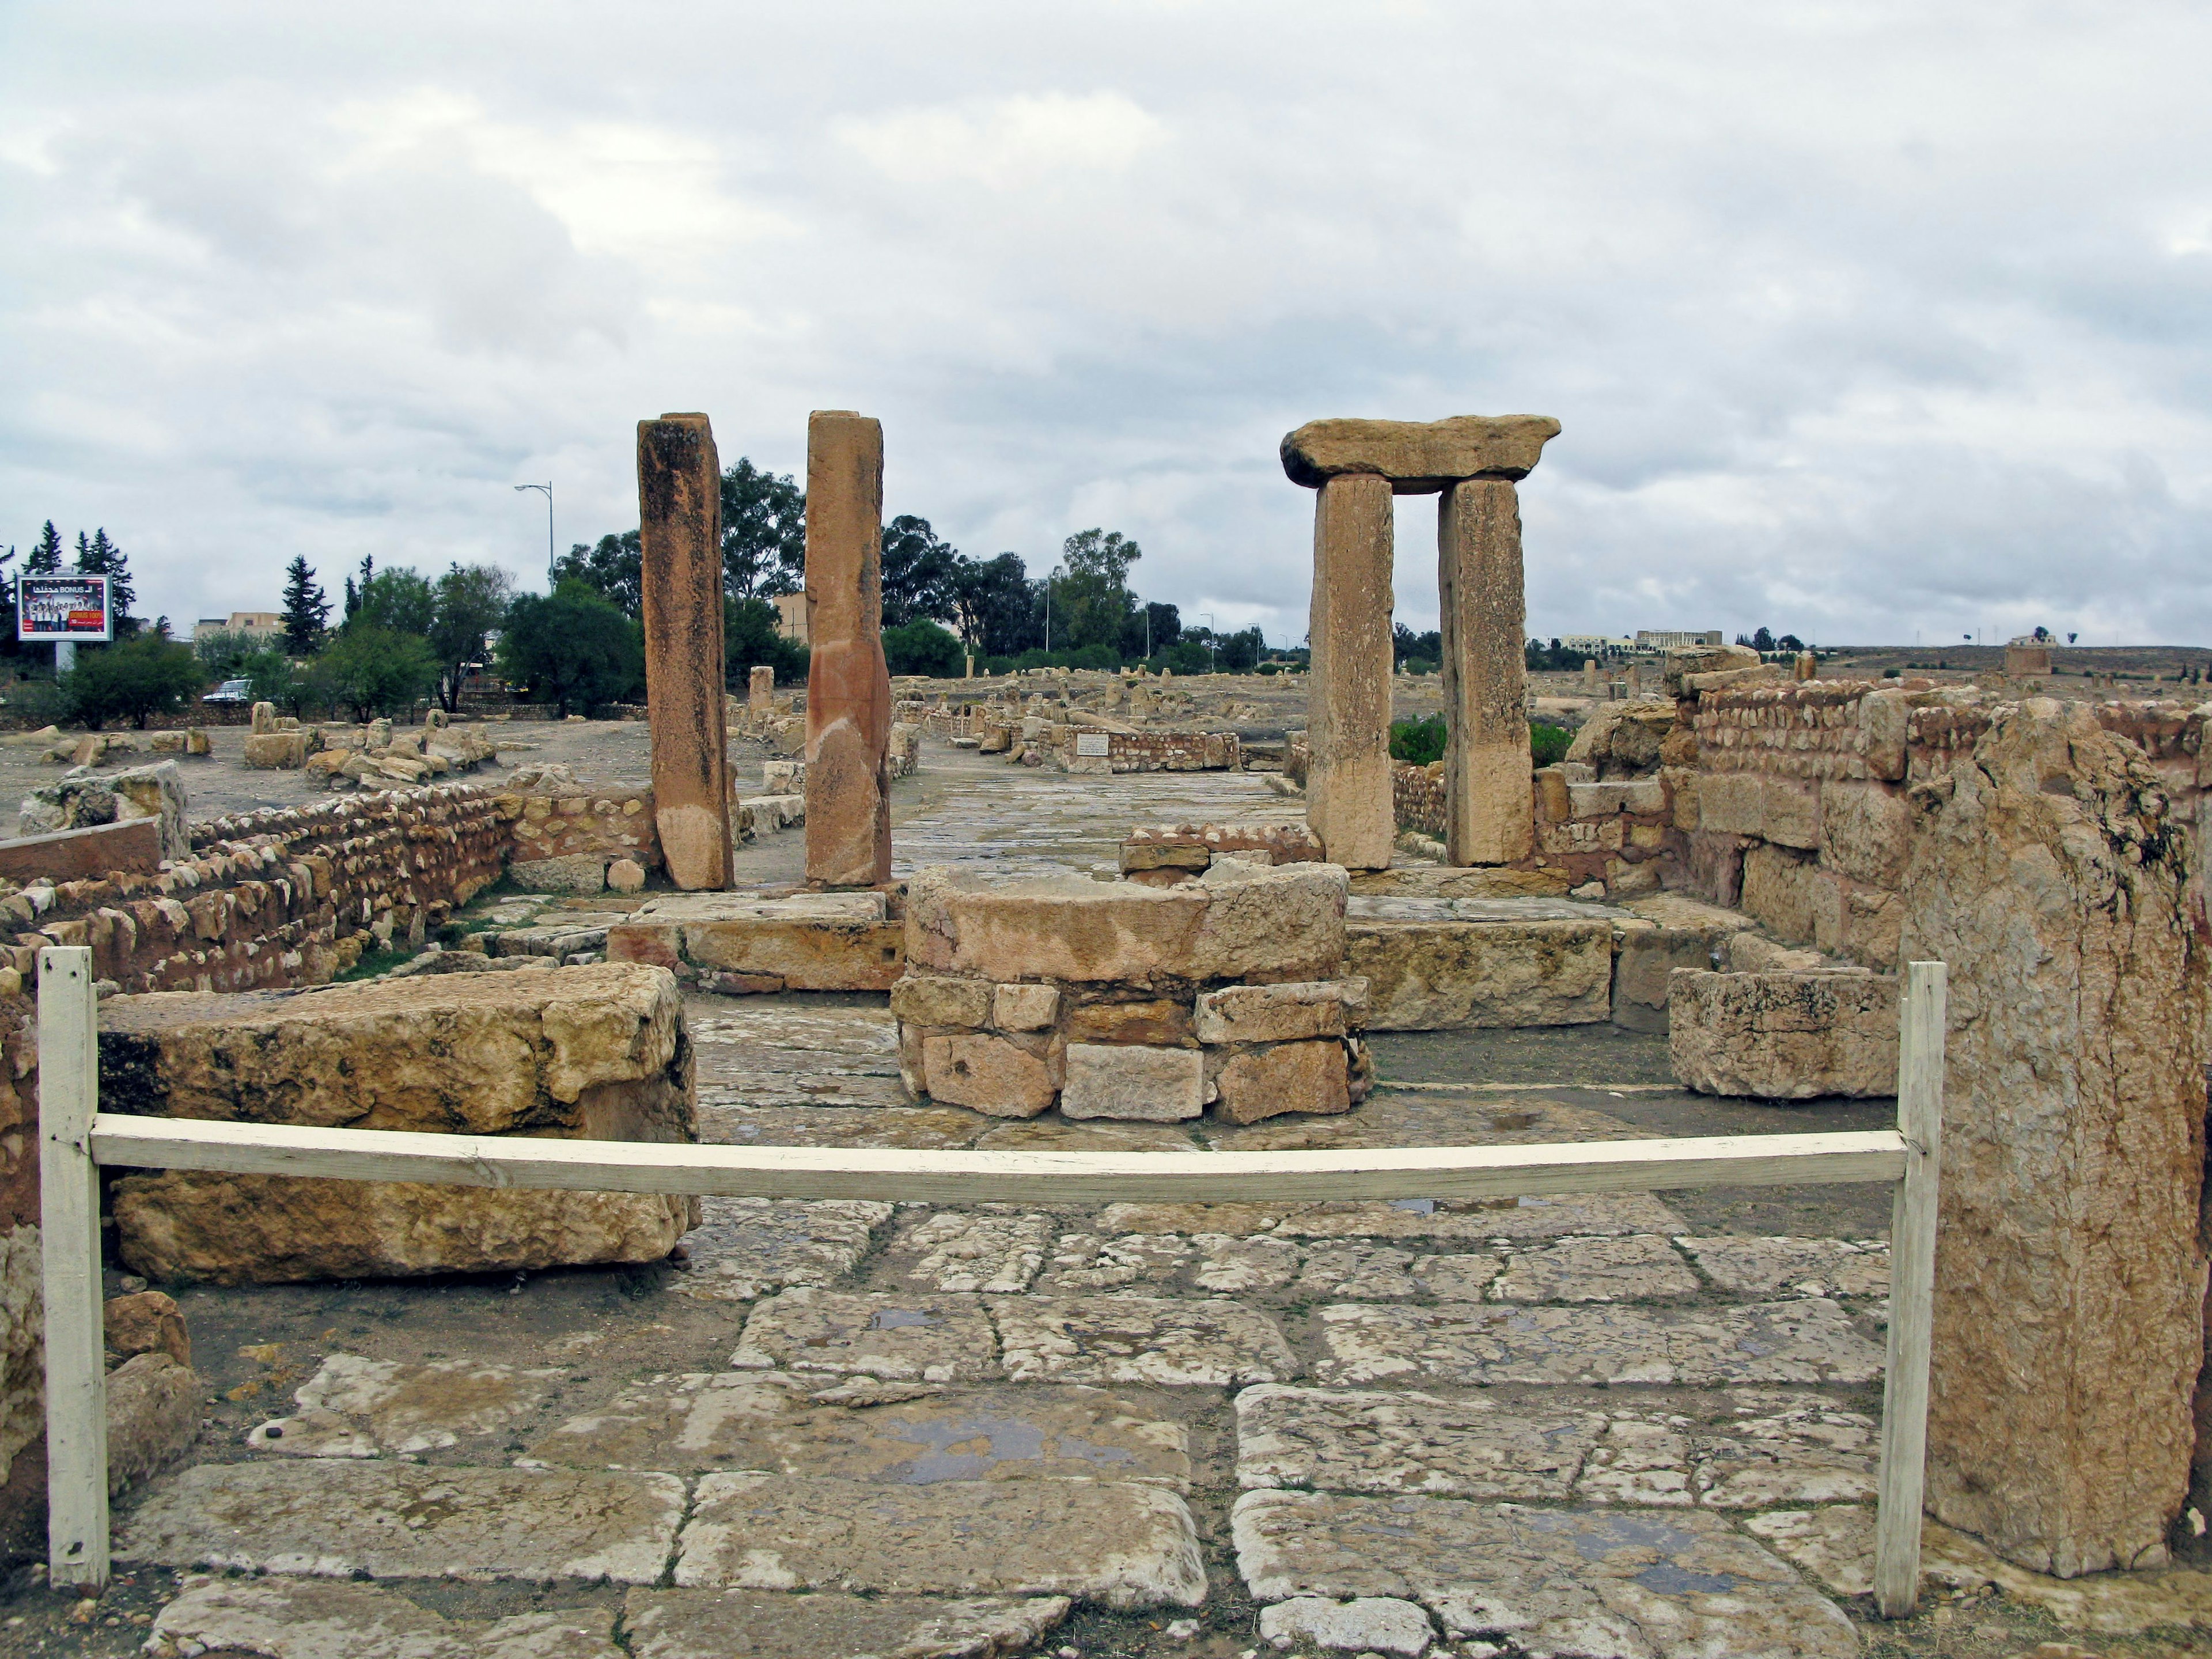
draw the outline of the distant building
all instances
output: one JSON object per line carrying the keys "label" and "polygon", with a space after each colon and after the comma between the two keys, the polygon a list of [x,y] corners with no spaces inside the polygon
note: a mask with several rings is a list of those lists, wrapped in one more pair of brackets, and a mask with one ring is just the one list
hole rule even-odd
{"label": "distant building", "polygon": [[283,621],[281,612],[232,612],[228,617],[202,618],[195,623],[191,636],[196,642],[214,635],[228,632],[261,640],[273,638],[283,633]]}
{"label": "distant building", "polygon": [[1620,653],[1635,648],[1635,641],[1623,636],[1567,635],[1560,637],[1560,645],[1563,649],[1592,658]]}
{"label": "distant building", "polygon": [[805,595],[802,592],[773,596],[771,600],[778,614],[777,632],[782,638],[803,645],[810,641]]}
{"label": "distant building", "polygon": [[1662,652],[1669,650],[1720,646],[1724,643],[1723,630],[1716,629],[1698,631],[1638,629],[1635,636],[1632,647],[1640,652]]}

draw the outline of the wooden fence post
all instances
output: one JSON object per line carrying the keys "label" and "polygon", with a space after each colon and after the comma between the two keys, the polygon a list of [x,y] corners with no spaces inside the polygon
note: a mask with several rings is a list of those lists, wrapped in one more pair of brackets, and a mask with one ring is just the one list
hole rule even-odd
{"label": "wooden fence post", "polygon": [[1941,961],[1906,963],[1901,1006],[1898,1126],[1907,1144],[1905,1172],[1896,1183],[1891,1236],[1891,1279],[1875,1572],[1875,1599],[1884,1618],[1903,1618],[1914,1612],[1918,1597],[1932,1319],[1932,1302],[1944,1079],[1948,969]]}
{"label": "wooden fence post", "polygon": [[38,988],[41,1197],[50,1583],[100,1592],[109,1577],[107,1441],[98,1176],[91,1150],[91,1127],[97,1099],[96,1012],[92,951],[81,946],[41,949]]}

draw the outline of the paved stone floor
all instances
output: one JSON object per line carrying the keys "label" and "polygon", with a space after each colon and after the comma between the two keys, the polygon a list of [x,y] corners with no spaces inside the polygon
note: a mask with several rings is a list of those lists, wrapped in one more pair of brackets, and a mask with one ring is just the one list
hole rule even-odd
{"label": "paved stone floor", "polygon": [[[2189,1571],[2059,1587],[1930,1528],[1929,1608],[1900,1626],[1874,1620],[1867,1592],[1887,1263],[1885,1190],[1809,1188],[1519,1200],[1034,1206],[710,1200],[678,1262],[621,1271],[179,1292],[214,1400],[190,1462],[118,1504],[118,1583],[80,1623],[19,1571],[0,1613],[0,1652],[270,1656],[270,1659],[775,1656],[1428,1654],[1475,1659],[1839,1659],[1867,1650],[1952,1656],[2177,1654],[2212,1634],[2212,1578]],[[1350,1115],[1252,1125],[1012,1122],[902,1098],[882,998],[690,999],[705,1137],[754,1146],[1201,1149],[1504,1143],[1880,1125],[1887,1103],[1816,1102],[1782,1109],[1698,1099],[1672,1086],[1662,1039],[1599,1029],[1382,1036],[1376,1094]],[[1073,782],[964,757],[912,797],[901,857],[1088,869],[1127,823],[1236,814],[1277,799],[1222,774]]]}

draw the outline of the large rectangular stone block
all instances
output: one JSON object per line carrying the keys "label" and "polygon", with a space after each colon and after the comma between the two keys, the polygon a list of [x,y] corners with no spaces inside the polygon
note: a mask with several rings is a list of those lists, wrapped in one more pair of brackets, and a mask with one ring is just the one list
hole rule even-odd
{"label": "large rectangular stone block", "polygon": [[[672,977],[650,968],[610,964],[532,973],[440,975],[333,987],[310,993],[164,993],[109,999],[101,1004],[101,1091],[105,1110],[155,1115],[372,1129],[660,1141],[696,1139],[691,1051]],[[693,1201],[647,1195],[525,1191],[172,1171],[119,1180],[114,1202],[123,1259],[148,1277],[247,1283],[658,1260],[692,1224]]]}
{"label": "large rectangular stone block", "polygon": [[1203,1109],[1204,1058],[1200,1049],[1077,1043],[1067,1046],[1066,1084],[1060,1103],[1063,1115],[1071,1118],[1097,1118],[1170,1121],[1197,1116]]}
{"label": "large rectangular stone block", "polygon": [[723,561],[720,536],[719,459],[708,418],[701,414],[675,414],[639,422],[637,441],[643,622],[655,821],[666,867],[676,885],[689,890],[729,886],[732,842],[724,715]]}
{"label": "large rectangular stone block", "polygon": [[1607,919],[1548,920],[1355,919],[1347,927],[1349,970],[1370,981],[1369,1029],[1382,1031],[1601,1023],[1610,1018],[1613,923]]}
{"label": "large rectangular stone block", "polygon": [[735,893],[674,896],[648,901],[631,920],[609,927],[607,943],[609,959],[673,967],[679,962],[711,971],[779,978],[788,989],[888,991],[903,972],[906,924],[890,918],[884,893],[867,892],[802,895],[772,901]]}
{"label": "large rectangular stone block", "polygon": [[1780,1100],[1833,1096],[1877,1097],[1894,1094],[1897,1086],[1898,981],[1893,978],[1849,972],[1723,973],[1681,968],[1669,977],[1668,1010],[1670,1061],[1676,1076],[1686,1087],[1705,1093]]}
{"label": "large rectangular stone block", "polygon": [[1832,954],[1842,947],[1844,931],[1844,890],[1841,879],[1807,854],[1768,845],[1756,845],[1743,855],[1740,904],[1745,912],[1786,942],[1812,945]]}
{"label": "large rectangular stone block", "polygon": [[877,885],[890,879],[888,752],[892,714],[890,682],[881,642],[882,611],[880,554],[884,441],[879,422],[849,411],[830,410],[809,415],[805,587],[811,658],[806,715],[806,870],[809,884],[828,887]]}
{"label": "large rectangular stone block", "polygon": [[1357,870],[1388,867],[1395,833],[1389,740],[1391,700],[1394,520],[1389,480],[1368,474],[1328,477],[1316,493],[1314,578],[1311,599],[1307,817],[1333,862]]}
{"label": "large rectangular stone block", "polygon": [[1668,1029],[1668,997],[1672,971],[1678,968],[1709,970],[1714,966],[1716,952],[1733,936],[1751,926],[1747,917],[1674,894],[1662,894],[1629,903],[1638,920],[1624,926],[1618,938],[1613,991],[1613,1023],[1626,1030],[1662,1032]]}
{"label": "large rectangular stone block", "polygon": [[2205,1261],[2198,1225],[2205,1110],[2207,947],[2188,885],[2192,854],[2168,785],[2136,746],[2102,730],[2085,707],[2032,698],[2006,708],[1948,776],[1948,793],[1915,837],[1904,885],[1903,957],[1948,963],[1950,1004],[1928,1463],[1929,1509],[2025,1566],[2063,1576],[2159,1563],[2187,1489],[2192,1437],[2189,1399],[2203,1356]]}
{"label": "large rectangular stone block", "polygon": [[1515,485],[1500,478],[1474,478],[1446,487],[1438,510],[1438,548],[1443,704],[1449,735],[1445,760],[1446,845],[1451,866],[1510,864],[1528,855],[1532,843],[1533,783],[1526,694],[1523,576],[1520,527]]}
{"label": "large rectangular stone block", "polygon": [[1829,782],[1823,787],[1819,843],[1822,863],[1857,881],[1894,890],[1902,884],[1911,832],[1912,811],[1902,794],[1879,782]]}

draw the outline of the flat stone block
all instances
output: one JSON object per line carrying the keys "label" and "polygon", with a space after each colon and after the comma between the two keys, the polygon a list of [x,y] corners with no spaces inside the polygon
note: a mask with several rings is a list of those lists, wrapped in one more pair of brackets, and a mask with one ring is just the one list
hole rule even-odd
{"label": "flat stone block", "polygon": [[988,981],[935,975],[920,975],[908,971],[890,987],[890,1011],[895,1018],[910,1025],[978,1030],[991,1023],[994,988]]}
{"label": "flat stone block", "polygon": [[650,1584],[665,1569],[684,1508],[684,1482],[668,1474],[598,1471],[531,1470],[319,1461],[204,1465],[185,1469],[153,1492],[122,1525],[115,1553],[118,1561],[173,1567],[204,1566],[334,1577],[578,1578]]}
{"label": "flat stone block", "polygon": [[605,1405],[570,1418],[533,1442],[527,1456],[547,1462],[587,1468],[643,1468],[679,1472],[740,1469],[903,1484],[1066,1477],[1135,1480],[1182,1489],[1191,1475],[1187,1433],[1180,1424],[1095,1388],[1032,1386],[955,1389],[813,1373],[741,1371],[657,1376],[632,1383]]}
{"label": "flat stone block", "polygon": [[973,1295],[951,1293],[915,1295],[842,1293],[795,1286],[754,1306],[731,1363],[734,1368],[861,1373],[884,1379],[934,1382],[993,1381],[1000,1376],[996,1340],[981,1302]]}
{"label": "flat stone block", "polygon": [[1152,999],[1132,1002],[1081,1004],[1066,1009],[1060,1030],[1067,1042],[1164,1047],[1186,1046],[1195,1042],[1191,1005],[1179,1000]]}
{"label": "flat stone block", "polygon": [[1042,1265],[1057,1230],[1054,1218],[1049,1215],[938,1210],[908,1221],[900,1229],[887,1254],[885,1267],[921,1287],[941,1291],[1010,1294],[1025,1291]]}
{"label": "flat stone block", "polygon": [[772,1200],[762,1199],[710,1197],[701,1200],[701,1223],[683,1239],[690,1266],[673,1285],[682,1294],[707,1301],[750,1301],[794,1285],[827,1286],[850,1272],[866,1253],[875,1230],[891,1219],[892,1205],[868,1200]]}
{"label": "flat stone block", "polygon": [[1332,477],[1365,473],[1389,479],[1395,494],[1434,493],[1451,483],[1480,476],[1516,480],[1534,468],[1546,442],[1559,432],[1559,422],[1550,417],[1516,416],[1492,417],[1467,416],[1426,422],[1339,417],[1310,422],[1285,436],[1279,448],[1286,476],[1303,487],[1317,488]]}
{"label": "flat stone block", "polygon": [[1514,1254],[1490,1292],[1495,1300],[1532,1303],[1578,1303],[1645,1300],[1694,1296],[1702,1289],[1699,1281],[1666,1238],[1648,1234],[1573,1239]]}
{"label": "flat stone block", "polygon": [[205,1652],[250,1654],[270,1659],[623,1659],[613,1636],[615,1609],[602,1606],[519,1613],[489,1620],[447,1617],[396,1592],[365,1583],[270,1577],[250,1579],[217,1578],[189,1584],[155,1617],[145,1650],[154,1659],[174,1659]]}
{"label": "flat stone block", "polygon": [[1428,1652],[1435,1631],[1426,1613],[1415,1603],[1392,1598],[1362,1597],[1341,1602],[1328,1598],[1301,1597],[1262,1608],[1258,1629],[1262,1640],[1287,1646],[1302,1639],[1327,1650],[1417,1656]]}
{"label": "flat stone block", "polygon": [[1568,1499],[1585,1455],[1607,1426],[1601,1413],[1493,1404],[1486,1400],[1448,1401],[1419,1393],[1308,1389],[1263,1384],[1242,1390],[1236,1398],[1238,1484],[1247,1489],[1293,1486],[1368,1492],[1425,1492],[1472,1498],[1560,1503]]}
{"label": "flat stone block", "polygon": [[1394,921],[1359,916],[1347,926],[1347,950],[1351,969],[1370,982],[1370,1029],[1378,1030],[1532,1026],[1599,1023],[1611,1018],[1612,921],[1599,918],[1524,921]]}
{"label": "flat stone block", "polygon": [[883,893],[803,894],[771,901],[729,893],[687,894],[648,901],[630,921],[609,928],[607,948],[611,958],[651,960],[673,927],[682,958],[697,968],[777,977],[794,990],[890,990],[904,971],[904,924],[889,919]]}
{"label": "flat stone block", "polygon": [[305,766],[307,757],[308,734],[303,731],[249,733],[243,742],[243,764],[250,769],[299,769]]}
{"label": "flat stone block", "polygon": [[999,1116],[1030,1117],[1051,1106],[1057,1092],[1051,1067],[1045,1059],[1001,1036],[979,1032],[925,1038],[922,1044],[923,1073],[928,1095],[933,1099]]}
{"label": "flat stone block", "polygon": [[1850,972],[1719,973],[1675,971],[1669,980],[1669,1054],[1674,1073],[1689,1089],[1710,1094],[1773,1099],[1804,1099],[1825,1096],[1884,1097],[1896,1092],[1899,981],[1893,978]]}
{"label": "flat stone block", "polygon": [[1221,1065],[1216,1079],[1219,1116],[1231,1123],[1249,1123],[1287,1113],[1321,1115],[1343,1114],[1351,1109],[1347,1054],[1343,1042],[1334,1039],[1280,1043],[1235,1054]]}
{"label": "flat stone block", "polygon": [[1061,999],[1059,988],[1049,985],[1010,984],[994,988],[990,1022],[999,1029],[1009,1031],[1032,1031],[1052,1028],[1058,1018]]}
{"label": "flat stone block", "polygon": [[1208,1044],[1286,1042],[1323,1037],[1341,1037],[1363,1026],[1368,1001],[1366,984],[1358,980],[1235,986],[1201,994],[1196,998],[1194,1025],[1198,1041]]}
{"label": "flat stone block", "polygon": [[511,1431],[537,1414],[552,1390],[570,1374],[562,1367],[524,1368],[475,1359],[411,1363],[376,1360],[343,1352],[327,1355],[312,1378],[294,1393],[299,1412],[258,1425],[246,1435],[246,1443],[262,1450],[300,1456],[367,1457],[426,1452]]}
{"label": "flat stone block", "polygon": [[608,869],[615,856],[608,852],[583,852],[531,860],[517,860],[510,863],[506,875],[512,885],[522,891],[538,893],[598,893],[606,889]]}
{"label": "flat stone block", "polygon": [[1066,1082],[1060,1101],[1062,1115],[1072,1119],[1106,1118],[1170,1122],[1198,1115],[1204,1109],[1204,1056],[1199,1049],[1072,1043],[1066,1049]]}
{"label": "flat stone block", "polygon": [[1321,1334],[1326,1356],[1316,1368],[1319,1379],[1330,1383],[1361,1383],[1396,1377],[1474,1386],[1492,1383],[1851,1383],[1869,1382],[1881,1374],[1882,1352],[1855,1330],[1844,1310],[1832,1301],[1811,1299],[1672,1311],[1623,1308],[1515,1307],[1449,1304],[1428,1308],[1340,1304],[1321,1310]]}
{"label": "flat stone block", "polygon": [[623,1618],[630,1652],[639,1659],[922,1659],[926,1656],[981,1659],[1025,1651],[1063,1622],[1072,1605],[1066,1597],[975,1597],[951,1600],[819,1593],[799,1599],[784,1593],[680,1589],[631,1589],[624,1601]]}
{"label": "flat stone block", "polygon": [[1300,1369],[1275,1323],[1262,1312],[1224,1299],[1180,1300],[1120,1296],[1064,1298],[1023,1297],[993,1301],[1006,1374],[1014,1380],[1210,1387],[1285,1380]]}
{"label": "flat stone block", "polygon": [[1646,1194],[1594,1194],[1446,1206],[1425,1201],[1342,1200],[1310,1204],[1226,1203],[1223,1204],[1116,1203],[1102,1211],[1099,1225],[1109,1232],[1179,1232],[1242,1236],[1269,1233],[1289,1238],[1430,1238],[1470,1241],[1542,1239],[1579,1235],[1654,1233],[1672,1236],[1689,1230],[1680,1215]]}
{"label": "flat stone block", "polygon": [[1889,1287],[1889,1251],[1887,1241],[1782,1237],[1727,1237],[1707,1238],[1680,1238],[1676,1242],[1693,1257],[1700,1269],[1723,1289],[1741,1295],[1771,1297],[1794,1294],[1815,1297],[1887,1297]]}
{"label": "flat stone block", "polygon": [[1695,1654],[1729,1659],[1856,1659],[1860,1642],[1849,1619],[1781,1561],[1712,1516],[1693,1513],[1653,1515],[1599,1510],[1539,1510],[1431,1497],[1375,1498],[1257,1491],[1238,1499],[1231,1522],[1240,1572],[1255,1598],[1384,1596],[1419,1602],[1449,1635],[1510,1640],[1518,1650],[1638,1659],[1649,1655]]}
{"label": "flat stone block", "polygon": [[1046,1595],[1084,1597],[1118,1609],[1198,1605],[1206,1589],[1195,1528],[1182,1498],[1155,1486],[1099,1480],[956,1481],[905,1486],[761,1474],[715,1474],[700,1480],[673,1575],[678,1586],[772,1589],[828,1589],[898,1595]]}

